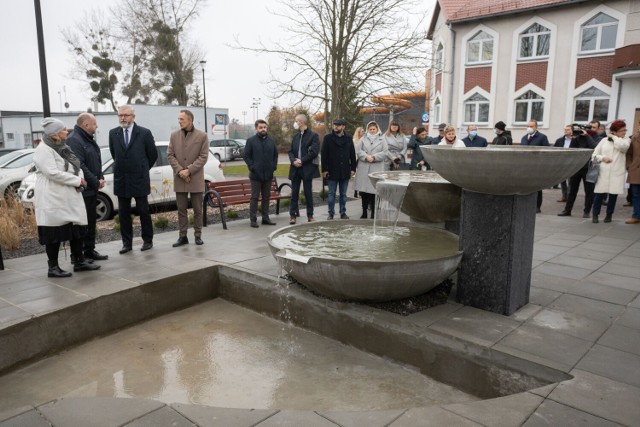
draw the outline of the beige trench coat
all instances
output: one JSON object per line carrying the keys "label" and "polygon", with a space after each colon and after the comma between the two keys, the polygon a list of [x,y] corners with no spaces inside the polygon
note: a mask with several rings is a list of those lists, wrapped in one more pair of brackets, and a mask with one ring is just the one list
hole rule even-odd
{"label": "beige trench coat", "polygon": [[[209,142],[205,132],[195,129],[185,135],[184,131],[180,129],[172,132],[167,150],[167,158],[173,170],[174,176],[174,192],[187,192],[192,193],[203,192],[205,187],[204,172],[204,167],[208,159],[209,153]],[[188,169],[192,178],[188,183],[177,175],[182,169]]]}

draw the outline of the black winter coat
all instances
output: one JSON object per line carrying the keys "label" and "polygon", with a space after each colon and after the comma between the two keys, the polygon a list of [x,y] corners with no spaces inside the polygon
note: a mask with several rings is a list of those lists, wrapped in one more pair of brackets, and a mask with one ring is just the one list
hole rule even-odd
{"label": "black winter coat", "polygon": [[493,145],[512,145],[513,141],[511,133],[511,131],[505,130],[502,134],[498,135],[493,139],[492,144]]}
{"label": "black winter coat", "polygon": [[148,196],[150,192],[150,179],[149,172],[157,160],[158,154],[153,136],[150,130],[134,124],[133,130],[130,139],[129,145],[125,147],[123,130],[120,126],[109,131],[109,148],[114,161],[114,195],[126,198]]}
{"label": "black winter coat", "polygon": [[103,179],[101,155],[100,150],[94,138],[81,128],[76,125],[71,133],[67,138],[66,143],[71,149],[79,160],[84,174],[84,178],[87,183],[86,189],[82,193],[83,197],[88,197],[95,196],[99,189],[99,180]]}
{"label": "black winter coat", "polygon": [[275,142],[269,135],[262,137],[257,134],[248,139],[245,146],[243,158],[248,167],[250,172],[249,177],[251,180],[264,181],[271,181],[278,164],[278,154]]}
{"label": "black winter coat", "polygon": [[[299,132],[294,135],[288,155],[291,164],[289,174],[289,179],[293,180],[296,173],[299,168],[292,165],[296,158],[300,158],[302,162],[302,174],[304,180],[309,180],[320,177],[318,165],[313,163],[313,160],[316,159],[320,152],[320,144],[318,135],[307,128],[303,135]],[[301,151],[301,157],[299,157],[299,152],[301,143],[302,144]]]}
{"label": "black winter coat", "polygon": [[333,132],[324,136],[321,151],[321,164],[322,172],[328,172],[327,180],[339,180],[346,179],[351,177],[351,172],[356,172],[356,160],[355,147],[352,136],[345,133],[340,137]]}

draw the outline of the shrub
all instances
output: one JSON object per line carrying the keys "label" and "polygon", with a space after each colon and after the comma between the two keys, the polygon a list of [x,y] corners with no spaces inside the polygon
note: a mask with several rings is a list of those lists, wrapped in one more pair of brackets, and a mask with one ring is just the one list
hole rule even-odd
{"label": "shrub", "polygon": [[323,200],[325,200],[327,198],[328,194],[328,190],[323,188],[323,189],[318,192],[319,197]]}
{"label": "shrub", "polygon": [[232,209],[229,209],[226,214],[227,218],[231,219],[235,219],[239,217],[239,216],[238,212]]}
{"label": "shrub", "polygon": [[166,216],[162,215],[156,217],[153,223],[156,228],[163,230],[167,228],[169,224],[169,220]]}

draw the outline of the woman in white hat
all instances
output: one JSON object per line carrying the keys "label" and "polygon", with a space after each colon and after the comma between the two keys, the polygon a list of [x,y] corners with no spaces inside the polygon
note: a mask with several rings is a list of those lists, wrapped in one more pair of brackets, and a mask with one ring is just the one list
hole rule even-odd
{"label": "woman in white hat", "polygon": [[100,266],[85,262],[82,251],[84,234],[86,233],[87,218],[82,193],[86,186],[79,160],[65,143],[68,132],[63,122],[53,118],[45,118],[41,123],[45,134],[34,155],[34,161],[36,168],[36,188],[34,201],[39,241],[45,247],[48,259],[48,277],[70,277],[71,273],[60,269],[58,262],[58,253],[61,242],[70,241],[71,257],[75,272],[97,270]]}

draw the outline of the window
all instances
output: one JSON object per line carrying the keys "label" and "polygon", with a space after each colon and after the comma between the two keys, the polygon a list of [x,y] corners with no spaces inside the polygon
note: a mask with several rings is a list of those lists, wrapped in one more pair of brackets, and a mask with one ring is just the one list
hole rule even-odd
{"label": "window", "polygon": [[544,98],[532,91],[529,91],[515,99],[515,122],[523,123],[533,119],[541,122],[543,118],[544,108]]}
{"label": "window", "polygon": [[526,30],[520,34],[520,40],[519,59],[549,57],[550,38],[551,34],[549,29],[539,24],[533,24]]}
{"label": "window", "polygon": [[592,87],[577,96],[575,101],[574,122],[587,122],[593,120],[604,122],[608,121],[609,97],[606,93],[594,87]]}
{"label": "window", "polygon": [[603,13],[599,13],[594,17],[582,26],[581,32],[580,53],[590,53],[613,50],[616,45],[616,39],[618,27],[618,21],[612,17]]}
{"label": "window", "polygon": [[442,107],[441,102],[439,98],[436,98],[434,105],[433,114],[430,120],[430,122],[435,124],[440,123],[441,123],[441,111]]}
{"label": "window", "polygon": [[441,72],[443,69],[443,57],[444,53],[443,46],[442,44],[439,44],[437,49],[436,52],[434,63],[434,67],[436,72]]}
{"label": "window", "polygon": [[487,123],[489,116],[489,102],[486,98],[481,95],[476,93],[468,99],[464,104],[464,123]]}
{"label": "window", "polygon": [[32,146],[32,137],[30,133],[25,133],[24,135],[23,133],[24,143],[24,148],[31,148]]}
{"label": "window", "polygon": [[480,31],[472,38],[467,43],[467,64],[484,63],[492,61],[493,53],[493,38],[487,33],[483,31]]}
{"label": "window", "polygon": [[14,133],[7,133],[6,136],[7,136],[7,140],[9,141],[13,141],[15,138]]}

